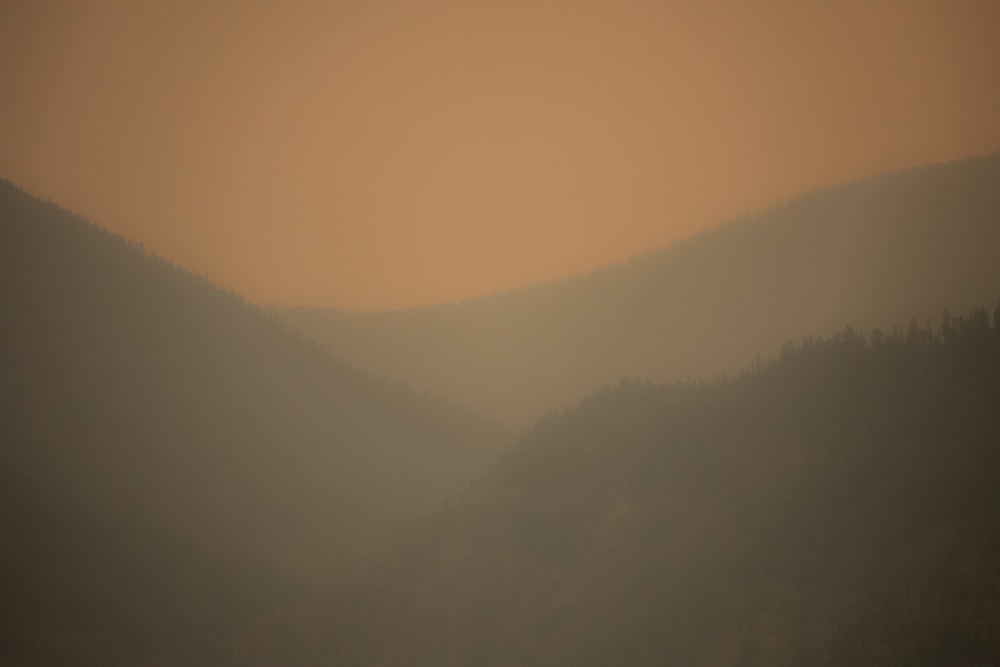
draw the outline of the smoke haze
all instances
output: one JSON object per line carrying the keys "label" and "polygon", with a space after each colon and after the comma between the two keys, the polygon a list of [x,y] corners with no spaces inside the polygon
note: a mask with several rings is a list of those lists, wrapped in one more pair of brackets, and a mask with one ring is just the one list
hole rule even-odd
{"label": "smoke haze", "polygon": [[218,3],[30,2],[14,0],[0,10],[0,175],[84,214],[256,302],[375,310],[463,299],[586,271],[658,247],[733,215],[764,207],[802,191],[902,167],[990,152],[1000,147],[1000,96],[993,65],[1000,60],[1000,5],[972,0],[811,3],[784,2],[458,2]]}

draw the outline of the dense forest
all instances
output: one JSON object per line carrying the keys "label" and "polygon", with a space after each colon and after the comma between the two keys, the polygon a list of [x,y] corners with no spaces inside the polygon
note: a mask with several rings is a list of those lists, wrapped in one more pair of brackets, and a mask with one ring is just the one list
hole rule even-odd
{"label": "dense forest", "polygon": [[324,309],[272,309],[284,322],[360,368],[459,400],[523,430],[550,410],[567,408],[586,397],[594,388],[628,376],[660,382],[733,373],[755,355],[776,355],[785,341],[809,335],[831,335],[846,323],[866,331],[918,318],[936,317],[945,305],[964,311],[990,301],[1000,289],[1000,267],[995,250],[1000,244],[1000,159],[1000,154],[892,173],[807,194],[757,214],[744,216],[664,249],[587,275],[462,303],[383,313],[355,313]]}
{"label": "dense forest", "polygon": [[457,408],[371,379],[286,332],[253,306],[79,218],[0,182],[0,517],[4,532],[0,557],[0,664],[140,664],[155,657],[180,665],[215,664],[256,615],[269,613],[275,596],[350,576],[378,553],[394,528],[458,494],[510,439],[502,427]]}
{"label": "dense forest", "polygon": [[544,418],[458,505],[427,521],[400,546],[397,559],[362,591],[318,598],[272,638],[271,664],[436,665],[876,665],[979,666],[1000,664],[1000,484],[1000,307],[959,317],[945,315],[936,331],[916,325],[865,336],[849,328],[833,336],[786,345],[777,360],[756,364],[731,380],[658,385],[632,381],[604,388],[569,412]]}

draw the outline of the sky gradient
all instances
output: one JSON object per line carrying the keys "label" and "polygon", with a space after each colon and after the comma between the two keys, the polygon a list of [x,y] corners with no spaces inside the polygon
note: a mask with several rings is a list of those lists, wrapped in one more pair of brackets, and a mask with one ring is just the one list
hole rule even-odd
{"label": "sky gradient", "polygon": [[0,8],[0,177],[79,212],[255,302],[378,310],[462,299],[586,271],[661,246],[737,214],[758,210],[802,191],[899,168],[1000,150],[999,3],[992,0],[791,1],[531,2],[171,2],[6,0]]}

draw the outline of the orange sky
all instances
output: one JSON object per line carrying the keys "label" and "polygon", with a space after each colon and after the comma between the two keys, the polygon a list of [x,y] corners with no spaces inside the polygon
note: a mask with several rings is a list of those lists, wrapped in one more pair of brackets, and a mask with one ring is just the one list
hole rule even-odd
{"label": "orange sky", "polygon": [[322,2],[73,0],[5,0],[0,5],[0,176],[79,212],[257,302],[381,309],[460,299],[577,273],[665,244],[729,216],[760,208],[803,190],[906,166],[1000,150],[1000,3],[993,0],[788,0],[551,2],[546,0],[368,0]]}

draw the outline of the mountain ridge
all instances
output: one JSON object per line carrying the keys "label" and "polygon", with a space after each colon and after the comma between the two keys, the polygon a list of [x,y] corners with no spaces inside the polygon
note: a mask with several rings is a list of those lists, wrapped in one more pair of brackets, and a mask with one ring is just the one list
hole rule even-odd
{"label": "mountain ridge", "polygon": [[458,400],[522,429],[547,412],[569,407],[597,386],[626,377],[645,377],[657,381],[731,373],[752,356],[776,354],[787,337],[830,334],[846,322],[863,330],[939,315],[940,303],[964,310],[990,299],[1000,286],[1000,273],[988,249],[1000,242],[1000,152],[987,156],[887,173],[872,179],[811,192],[763,212],[733,220],[668,247],[586,275],[468,301],[413,310],[364,313],[319,309],[267,308],[286,325],[371,373]]}
{"label": "mountain ridge", "polygon": [[259,308],[64,210],[0,182],[0,482],[5,549],[0,558],[0,615],[9,620],[0,654],[50,664],[101,664],[160,660],[181,664],[233,664],[231,651],[253,624],[274,611],[268,606],[307,587],[354,576],[382,552],[395,529],[459,493],[509,439],[497,424],[450,405],[394,387],[334,360],[269,319]]}

